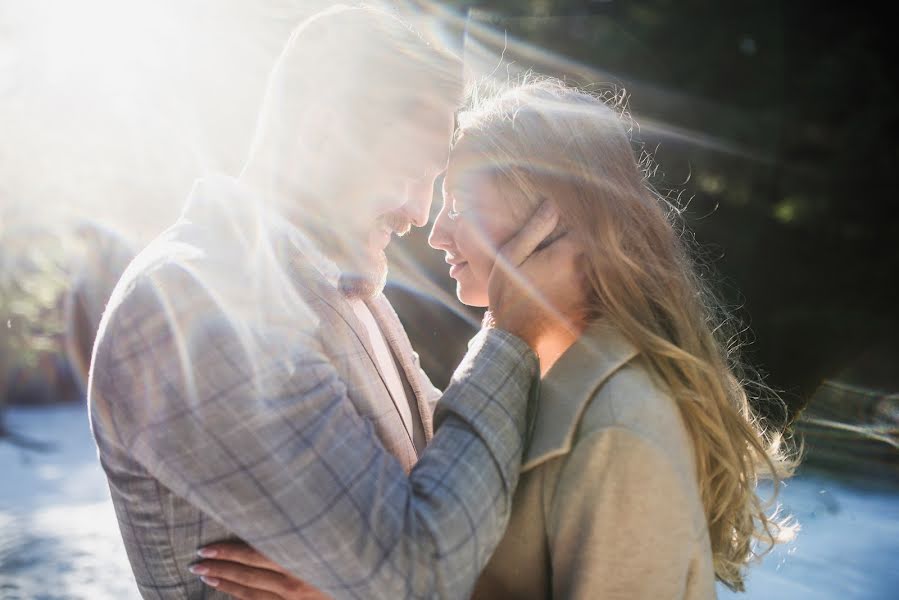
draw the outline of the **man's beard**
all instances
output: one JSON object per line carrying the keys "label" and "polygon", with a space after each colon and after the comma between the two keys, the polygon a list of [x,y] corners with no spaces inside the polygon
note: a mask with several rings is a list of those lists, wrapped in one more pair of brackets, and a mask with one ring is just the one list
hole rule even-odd
{"label": "man's beard", "polygon": [[[355,244],[357,251],[350,256],[345,256],[338,263],[341,269],[341,273],[338,284],[339,289],[345,297],[366,300],[370,299],[382,292],[386,284],[388,269],[387,259],[383,250],[371,248],[368,242],[369,231],[356,236]],[[411,223],[408,218],[396,212],[392,212],[380,217],[374,229],[387,228],[401,237],[411,230]],[[360,248],[358,242],[363,239],[367,242]]]}
{"label": "man's beard", "polygon": [[370,257],[368,265],[359,265],[351,271],[342,269],[338,283],[339,290],[347,298],[366,300],[370,299],[382,292],[386,284],[387,274],[387,263],[385,254],[381,252],[379,257]]}

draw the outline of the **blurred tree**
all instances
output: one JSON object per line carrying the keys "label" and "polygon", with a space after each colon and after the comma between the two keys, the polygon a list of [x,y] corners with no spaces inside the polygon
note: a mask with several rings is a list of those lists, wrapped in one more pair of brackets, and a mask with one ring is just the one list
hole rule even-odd
{"label": "blurred tree", "polygon": [[84,221],[74,228],[72,236],[72,251],[68,253],[68,270],[71,274],[65,291],[64,310],[64,337],[65,355],[81,394],[86,395],[92,350],[103,312],[117,282],[136,252],[126,238],[110,228],[93,221]]}
{"label": "blurred tree", "polygon": [[[794,415],[821,384],[878,347],[896,348],[899,337],[899,287],[893,283],[899,270],[899,225],[893,178],[899,164],[896,140],[899,135],[899,73],[891,62],[896,39],[890,19],[869,5],[847,4],[824,7],[807,1],[753,0],[713,3],[696,0],[599,1],[583,0],[457,0],[446,2],[463,12],[474,7],[476,20],[509,35],[506,61],[580,82],[624,86],[631,94],[631,109],[640,125],[638,139],[661,166],[655,185],[691,201],[685,216],[696,237],[698,254],[724,297],[753,331],[746,349],[749,359],[771,373],[770,383],[785,390]],[[899,372],[879,389],[899,390]]]}
{"label": "blurred tree", "polygon": [[34,225],[12,206],[0,206],[0,273],[0,363],[0,407],[8,401],[13,375],[25,378],[37,369],[43,357],[59,354],[62,330],[61,300],[66,281],[63,265],[65,254],[61,240],[45,228]]}

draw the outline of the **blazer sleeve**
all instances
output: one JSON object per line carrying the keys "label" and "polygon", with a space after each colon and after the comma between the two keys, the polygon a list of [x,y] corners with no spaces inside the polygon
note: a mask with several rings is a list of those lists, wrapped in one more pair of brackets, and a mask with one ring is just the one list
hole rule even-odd
{"label": "blazer sleeve", "polygon": [[312,332],[272,323],[249,330],[229,319],[185,277],[178,283],[179,294],[164,294],[153,279],[138,282],[107,316],[95,354],[91,395],[91,419],[101,456],[111,443],[139,462],[151,476],[295,574],[339,598],[465,597],[504,532],[520,467],[528,392],[537,371],[537,358],[522,340],[496,329],[479,333],[436,410],[437,435],[409,476],[379,442],[370,424],[356,411],[339,376]]}
{"label": "blazer sleeve", "polygon": [[662,452],[637,434],[626,429],[612,427],[593,432],[578,441],[561,466],[548,508],[547,529],[551,558],[553,599],[587,600],[596,598],[630,600],[684,597],[688,576],[691,548],[696,542],[693,530],[694,514],[686,502],[683,484]]}

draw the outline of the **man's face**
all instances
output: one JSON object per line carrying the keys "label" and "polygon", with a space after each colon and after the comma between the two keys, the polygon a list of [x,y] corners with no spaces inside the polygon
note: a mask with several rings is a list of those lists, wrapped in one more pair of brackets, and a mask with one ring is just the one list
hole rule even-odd
{"label": "man's face", "polygon": [[395,136],[380,146],[377,153],[377,167],[373,176],[364,180],[355,195],[360,200],[348,216],[349,228],[348,234],[353,250],[340,267],[344,274],[340,285],[348,296],[367,298],[381,291],[386,280],[387,264],[384,252],[393,234],[404,235],[414,226],[425,226],[429,218],[435,179],[445,169],[453,121],[452,114],[448,109],[443,112],[432,111],[402,126]]}

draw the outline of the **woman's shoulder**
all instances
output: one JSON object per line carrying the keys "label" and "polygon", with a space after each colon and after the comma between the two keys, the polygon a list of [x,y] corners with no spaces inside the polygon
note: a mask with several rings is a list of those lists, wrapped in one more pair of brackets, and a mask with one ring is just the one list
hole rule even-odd
{"label": "woman's shoulder", "polygon": [[638,355],[617,371],[590,395],[578,426],[578,438],[608,428],[627,430],[637,436],[652,439],[663,437],[675,430],[684,429],[679,409],[671,395],[656,381],[644,359]]}

